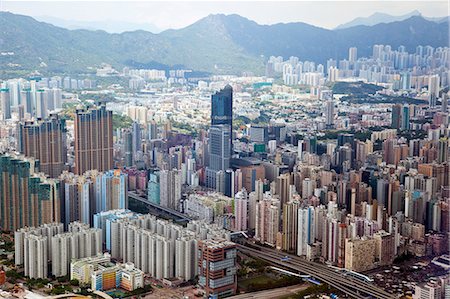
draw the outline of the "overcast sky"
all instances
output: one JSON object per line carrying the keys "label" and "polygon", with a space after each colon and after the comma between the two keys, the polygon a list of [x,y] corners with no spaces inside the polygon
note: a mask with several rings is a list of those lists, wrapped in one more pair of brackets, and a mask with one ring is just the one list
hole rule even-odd
{"label": "overcast sky", "polygon": [[433,17],[440,17],[449,15],[449,5],[447,0],[437,1],[417,1],[419,2],[382,0],[374,1],[330,1],[326,2],[318,1],[311,2],[307,1],[294,1],[288,2],[266,1],[262,2],[250,1],[202,1],[198,2],[186,1],[179,2],[175,1],[142,1],[130,2],[108,1],[46,1],[6,1],[0,0],[2,10],[37,17],[54,17],[67,20],[86,21],[107,21],[111,20],[132,23],[142,23],[151,24],[161,29],[176,28],[184,27],[212,13],[238,14],[262,24],[271,24],[281,22],[303,22],[330,29],[358,17],[366,17],[376,12],[381,12],[396,15],[406,14],[414,10],[420,11],[424,16]]}

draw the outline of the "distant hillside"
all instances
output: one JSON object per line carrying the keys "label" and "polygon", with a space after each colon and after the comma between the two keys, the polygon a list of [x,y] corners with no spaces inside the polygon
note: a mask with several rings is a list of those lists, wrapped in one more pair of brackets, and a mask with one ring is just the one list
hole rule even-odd
{"label": "distant hillside", "polygon": [[0,52],[14,52],[13,56],[0,56],[0,72],[7,72],[13,70],[38,70],[42,72],[86,72],[88,67],[98,66],[103,62],[111,64],[116,67],[146,65],[176,66],[215,73],[238,73],[247,69],[262,75],[265,61],[269,55],[280,55],[284,57],[297,56],[302,60],[310,60],[324,64],[328,58],[340,59],[347,58],[349,46],[358,46],[358,56],[370,55],[373,44],[390,44],[395,48],[403,44],[409,50],[414,52],[416,45],[448,46],[448,22],[437,23],[415,16],[402,21],[372,26],[359,26],[337,30],[329,30],[302,23],[293,23],[269,25],[261,25],[237,15],[210,15],[183,29],[164,31],[158,34],[142,31],[125,32],[120,34],[111,34],[104,31],[70,30],[37,21],[30,17],[0,11]]}
{"label": "distant hillside", "polygon": [[398,21],[402,21],[414,16],[420,16],[427,20],[437,22],[445,21],[445,17],[443,18],[433,18],[423,17],[419,11],[415,10],[407,14],[399,16],[392,15],[378,12],[373,14],[368,17],[360,17],[353,20],[349,22],[339,25],[334,29],[344,29],[356,26],[364,25],[365,26],[371,26],[376,25],[382,23],[389,23]]}

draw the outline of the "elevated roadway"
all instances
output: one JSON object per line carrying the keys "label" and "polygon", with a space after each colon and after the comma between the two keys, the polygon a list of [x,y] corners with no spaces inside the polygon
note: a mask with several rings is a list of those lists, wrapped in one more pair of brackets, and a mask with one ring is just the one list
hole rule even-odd
{"label": "elevated roadway", "polygon": [[322,282],[327,284],[351,297],[360,299],[367,298],[392,299],[396,298],[395,296],[376,286],[370,283],[357,279],[346,276],[325,265],[313,262],[307,261],[297,256],[288,254],[272,249],[251,244],[252,247],[238,245],[238,250],[247,255],[259,258],[268,262],[274,266],[279,266],[290,271],[308,275]]}

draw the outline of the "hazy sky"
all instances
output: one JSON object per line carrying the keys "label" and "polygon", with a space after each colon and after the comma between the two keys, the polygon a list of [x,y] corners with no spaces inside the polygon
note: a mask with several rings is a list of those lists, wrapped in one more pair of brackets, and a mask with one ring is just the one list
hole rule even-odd
{"label": "hazy sky", "polygon": [[3,10],[37,17],[42,16],[55,17],[67,20],[86,21],[107,21],[111,20],[135,23],[150,23],[161,29],[178,28],[186,26],[212,13],[223,13],[227,14],[236,13],[262,24],[270,24],[282,22],[304,22],[314,25],[327,28],[333,28],[340,24],[347,22],[357,17],[366,17],[376,12],[388,13],[394,15],[402,15],[418,9],[424,16],[437,17],[449,15],[449,5],[447,0],[437,1],[392,1],[388,0],[368,1],[363,0],[357,1],[292,1],[288,2],[268,1],[236,1],[230,0],[226,2],[220,1],[137,1],[133,2],[105,1],[17,1],[0,1]]}

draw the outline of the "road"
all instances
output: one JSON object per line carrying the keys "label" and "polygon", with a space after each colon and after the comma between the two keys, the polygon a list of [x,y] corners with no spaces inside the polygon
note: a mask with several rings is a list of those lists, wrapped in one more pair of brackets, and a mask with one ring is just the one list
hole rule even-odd
{"label": "road", "polygon": [[300,291],[304,290],[310,286],[309,284],[304,284],[302,285],[296,285],[292,286],[273,289],[269,290],[265,290],[256,292],[249,293],[237,295],[229,297],[227,298],[234,299],[250,299],[254,298],[261,299],[272,299],[281,298],[289,295],[293,295]]}
{"label": "road", "polygon": [[191,218],[184,214],[178,211],[164,207],[161,206],[151,202],[145,197],[142,197],[134,192],[130,191],[128,193],[128,197],[143,203],[158,211],[160,211],[169,215],[175,220],[182,221],[188,221],[192,220]]}
{"label": "road", "polygon": [[[297,256],[288,254],[272,249],[260,246],[252,245],[256,247],[254,248],[238,245],[238,250],[247,255],[265,260],[273,265],[281,267],[294,272],[310,275],[320,281],[329,285],[354,298],[363,299],[369,297],[373,298],[388,299],[397,298],[393,295],[372,284],[356,279],[344,276],[325,265],[307,261]],[[285,261],[280,261],[284,256],[289,256],[289,260]]]}

